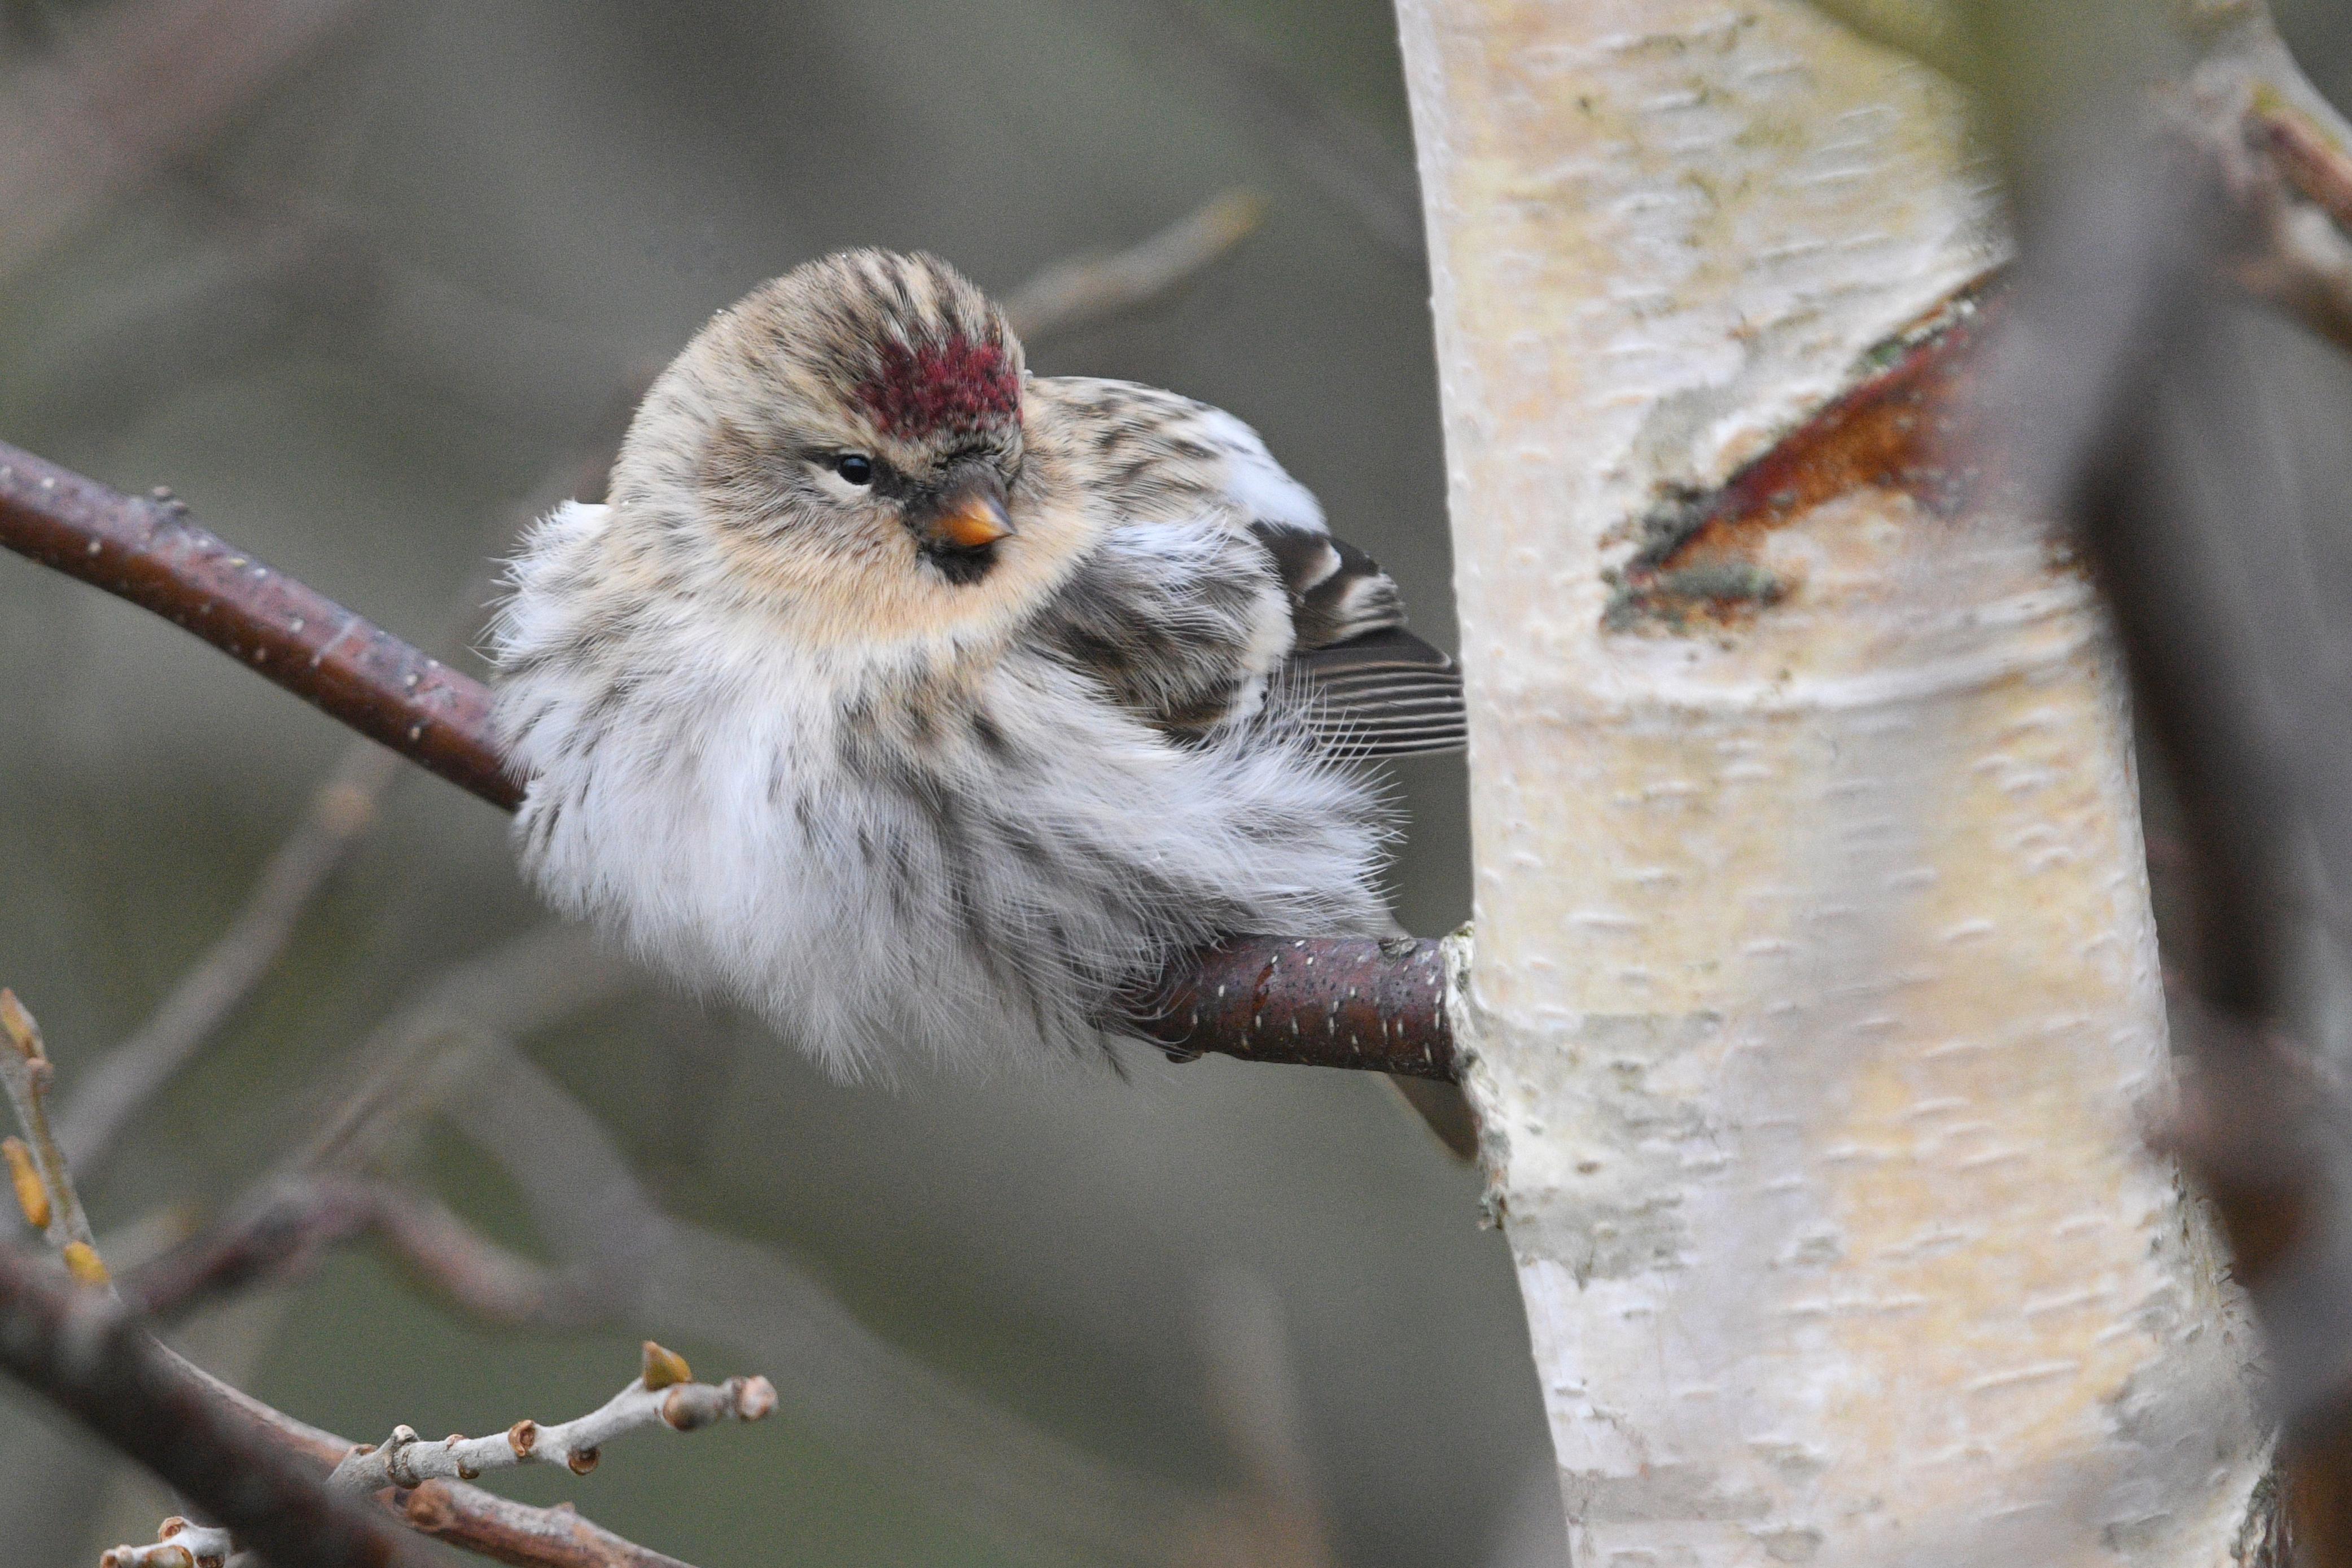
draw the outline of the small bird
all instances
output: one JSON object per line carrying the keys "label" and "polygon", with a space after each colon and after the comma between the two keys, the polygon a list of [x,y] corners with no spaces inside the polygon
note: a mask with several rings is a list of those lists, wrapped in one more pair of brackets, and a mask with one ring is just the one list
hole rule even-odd
{"label": "small bird", "polygon": [[1329,536],[1319,506],[1234,416],[1171,393],[1112,380],[1032,376],[1004,317],[967,279],[932,257],[857,249],[809,263],[717,314],[649,389],[619,452],[604,504],[565,504],[524,540],[493,636],[498,728],[529,788],[515,827],[524,869],[546,900],[699,988],[738,998],[838,1074],[889,1068],[911,1058],[999,1068],[1060,1056],[1102,1059],[1166,960],[1225,934],[1386,934],[1395,930],[1378,885],[1391,823],[1360,759],[1458,748],[1465,730],[1459,675],[1448,657],[1407,632],[1398,587],[1369,557]]}

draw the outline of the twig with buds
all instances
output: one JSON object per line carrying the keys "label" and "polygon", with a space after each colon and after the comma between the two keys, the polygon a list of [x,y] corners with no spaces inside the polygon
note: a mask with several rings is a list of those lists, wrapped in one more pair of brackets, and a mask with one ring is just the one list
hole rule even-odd
{"label": "twig with buds", "polygon": [[10,989],[0,988],[0,1078],[25,1137],[0,1140],[16,1199],[28,1224],[58,1249],[68,1270],[82,1284],[105,1285],[109,1277],[47,1115],[47,1096],[54,1076],[37,1022]]}
{"label": "twig with buds", "polygon": [[[347,725],[504,810],[519,805],[522,787],[507,772],[489,723],[489,695],[479,683],[239,551],[194,522],[175,498],[135,499],[0,442],[0,544],[163,616]],[[1163,978],[1151,1037],[1180,1060],[1211,1051],[1258,1061],[1354,1068],[1444,1079],[1454,1076],[1454,1044],[1444,1007],[1435,942],[1244,937],[1176,963]]]}
{"label": "twig with buds", "polygon": [[217,1527],[194,1524],[181,1516],[171,1516],[161,1523],[156,1542],[138,1546],[127,1545],[113,1547],[101,1555],[99,1568],[221,1568],[229,1563],[236,1548],[228,1531]]}
{"label": "twig with buds", "polygon": [[[207,1511],[244,1546],[265,1553],[283,1568],[429,1568],[429,1554],[376,1510],[337,1496],[323,1485],[323,1463],[302,1456],[317,1435],[226,1388],[158,1343],[133,1313],[109,1292],[77,1285],[45,1263],[13,1247],[0,1246],[0,1364]],[[195,1554],[186,1541],[162,1542],[189,1552],[186,1563],[166,1552],[150,1555],[149,1562],[194,1568]]]}
{"label": "twig with buds", "polygon": [[733,1377],[718,1385],[696,1383],[684,1358],[646,1340],[639,1376],[596,1410],[569,1422],[544,1426],[525,1417],[499,1436],[470,1438],[457,1434],[435,1442],[423,1441],[412,1428],[401,1425],[383,1444],[360,1446],[342,1460],[328,1479],[331,1489],[360,1496],[392,1487],[413,1489],[431,1480],[471,1480],[489,1470],[531,1464],[561,1464],[580,1476],[596,1468],[604,1444],[631,1431],[657,1425],[688,1433],[729,1418],[755,1422],[774,1411],[777,1394],[766,1377]]}
{"label": "twig with buds", "polygon": [[46,1100],[53,1071],[36,1021],[11,992],[0,987],[0,1078],[27,1139],[5,1141],[13,1187],[27,1218],[60,1250],[72,1283],[14,1248],[0,1244],[0,1363],[226,1521],[226,1529],[168,1518],[154,1542],[109,1551],[101,1568],[236,1568],[230,1537],[244,1534],[287,1568],[322,1563],[425,1568],[416,1550],[338,1493],[402,1488],[390,1501],[410,1529],[516,1563],[560,1568],[684,1568],[571,1513],[518,1505],[462,1483],[483,1469],[558,1459],[584,1475],[604,1440],[656,1422],[687,1432],[728,1417],[756,1421],[773,1411],[777,1395],[766,1377],[731,1378],[719,1386],[694,1383],[684,1361],[648,1341],[640,1377],[595,1413],[544,1429],[526,1421],[484,1445],[495,1448],[487,1464],[463,1438],[422,1446],[403,1427],[387,1445],[357,1447],[295,1421],[193,1367],[157,1342],[109,1285],[66,1162],[50,1130]]}
{"label": "twig with buds", "polygon": [[[659,1424],[679,1431],[695,1431],[725,1419],[758,1421],[774,1411],[776,1394],[766,1377],[733,1377],[718,1385],[695,1383],[683,1358],[647,1341],[640,1375],[600,1409],[572,1422],[544,1427],[525,1419],[497,1437],[423,1442],[403,1426],[383,1444],[351,1446],[324,1481],[320,1498],[343,1509],[379,1493],[410,1529],[513,1563],[554,1568],[685,1568],[675,1560],[604,1531],[562,1505],[551,1510],[515,1503],[466,1484],[485,1470],[560,1461],[582,1476],[594,1468],[603,1444],[633,1429]],[[152,1544],[115,1546],[101,1557],[100,1568],[234,1568],[235,1532],[174,1517],[164,1520]],[[219,1384],[209,1384],[234,1411],[213,1411],[209,1417],[254,1420],[277,1432],[288,1460],[303,1452],[316,1459],[341,1440],[311,1431]],[[149,1355],[163,1357],[200,1388],[210,1381],[141,1337]]]}

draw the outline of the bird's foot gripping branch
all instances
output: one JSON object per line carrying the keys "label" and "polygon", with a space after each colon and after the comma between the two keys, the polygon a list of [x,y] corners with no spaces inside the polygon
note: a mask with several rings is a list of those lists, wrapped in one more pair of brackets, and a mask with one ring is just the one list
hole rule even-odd
{"label": "bird's foot gripping branch", "polygon": [[[0,443],[0,545],[127,599],[168,619],[343,723],[494,805],[513,811],[523,791],[505,767],[491,729],[488,694],[481,684],[232,545],[197,523],[168,490],[136,498]],[[1353,1068],[1441,1079],[1454,1074],[1436,942],[1423,940],[1241,937],[1171,965],[1155,996],[1136,999],[1140,1031],[1180,1060],[1214,1052],[1255,1061]]]}

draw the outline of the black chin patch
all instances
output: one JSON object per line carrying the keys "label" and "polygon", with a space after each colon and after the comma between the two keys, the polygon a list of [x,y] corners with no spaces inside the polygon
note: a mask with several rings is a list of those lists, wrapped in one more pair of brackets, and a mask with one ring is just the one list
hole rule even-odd
{"label": "black chin patch", "polygon": [[995,564],[995,547],[992,543],[973,548],[926,548],[921,552],[923,557],[950,582],[958,585],[969,585],[982,579]]}

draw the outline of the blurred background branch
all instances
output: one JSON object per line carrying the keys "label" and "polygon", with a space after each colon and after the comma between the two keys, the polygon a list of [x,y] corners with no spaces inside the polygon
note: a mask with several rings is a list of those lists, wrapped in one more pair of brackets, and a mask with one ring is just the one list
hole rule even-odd
{"label": "blurred background branch", "polygon": [[1028,343],[1083,329],[1164,300],[1173,289],[1230,251],[1260,226],[1266,214],[1266,198],[1251,191],[1233,191],[1218,195],[1198,210],[1133,247],[1114,253],[1074,258],[1050,266],[999,301],[1016,335]]}
{"label": "blurred background branch", "polygon": [[1423,259],[1421,207],[1410,152],[1389,142],[1362,121],[1318,95],[1242,27],[1210,15],[1196,0],[1122,0],[1115,14],[1140,53],[1180,72],[1190,87],[1218,103],[1341,208],[1393,258],[1418,266]]}
{"label": "blurred background branch", "polygon": [[400,771],[398,756],[370,742],[354,742],[310,803],[299,824],[266,863],[256,886],[230,925],[199,962],[186,972],[145,1025],[79,1079],[75,1093],[59,1119],[59,1141],[76,1164],[88,1172],[100,1168],[124,1127],[174,1075],[185,1068],[264,980],[297,931],[299,921],[377,817],[383,796]]}
{"label": "blurred background branch", "polygon": [[[2008,0],[1975,0],[1959,10],[1979,65],[1980,121],[2010,182],[2021,252],[2016,318],[2000,344],[1986,407],[2029,500],[2069,513],[2117,622],[2154,779],[2158,831],[2179,836],[2166,941],[2174,1040],[2186,1063],[2180,1110],[2159,1136],[2213,1201],[2263,1337],[2284,1483],[2250,1522],[2250,1553],[2312,1566],[2352,1563],[2352,1368],[2342,1349],[2352,1288],[2352,1128],[2341,1086],[2340,1018],[2352,969],[2352,749],[2339,719],[2352,701],[2352,640],[2339,606],[2263,585],[2315,560],[2345,526],[2344,491],[2314,492],[2221,282],[2231,279],[2338,347],[2348,347],[2347,126],[2299,70],[2258,4],[2184,10],[2186,36],[2167,30],[2162,8],[2104,4],[2053,10]],[[2200,53],[2185,89],[2146,97],[2186,47]]]}
{"label": "blurred background branch", "polygon": [[0,234],[0,278],[15,272],[100,216],[109,203],[207,142],[291,64],[364,9],[364,0],[124,0],[91,27],[51,26],[46,13],[16,6],[19,37],[30,36],[40,47],[20,57],[0,82],[0,209],[10,216]]}

